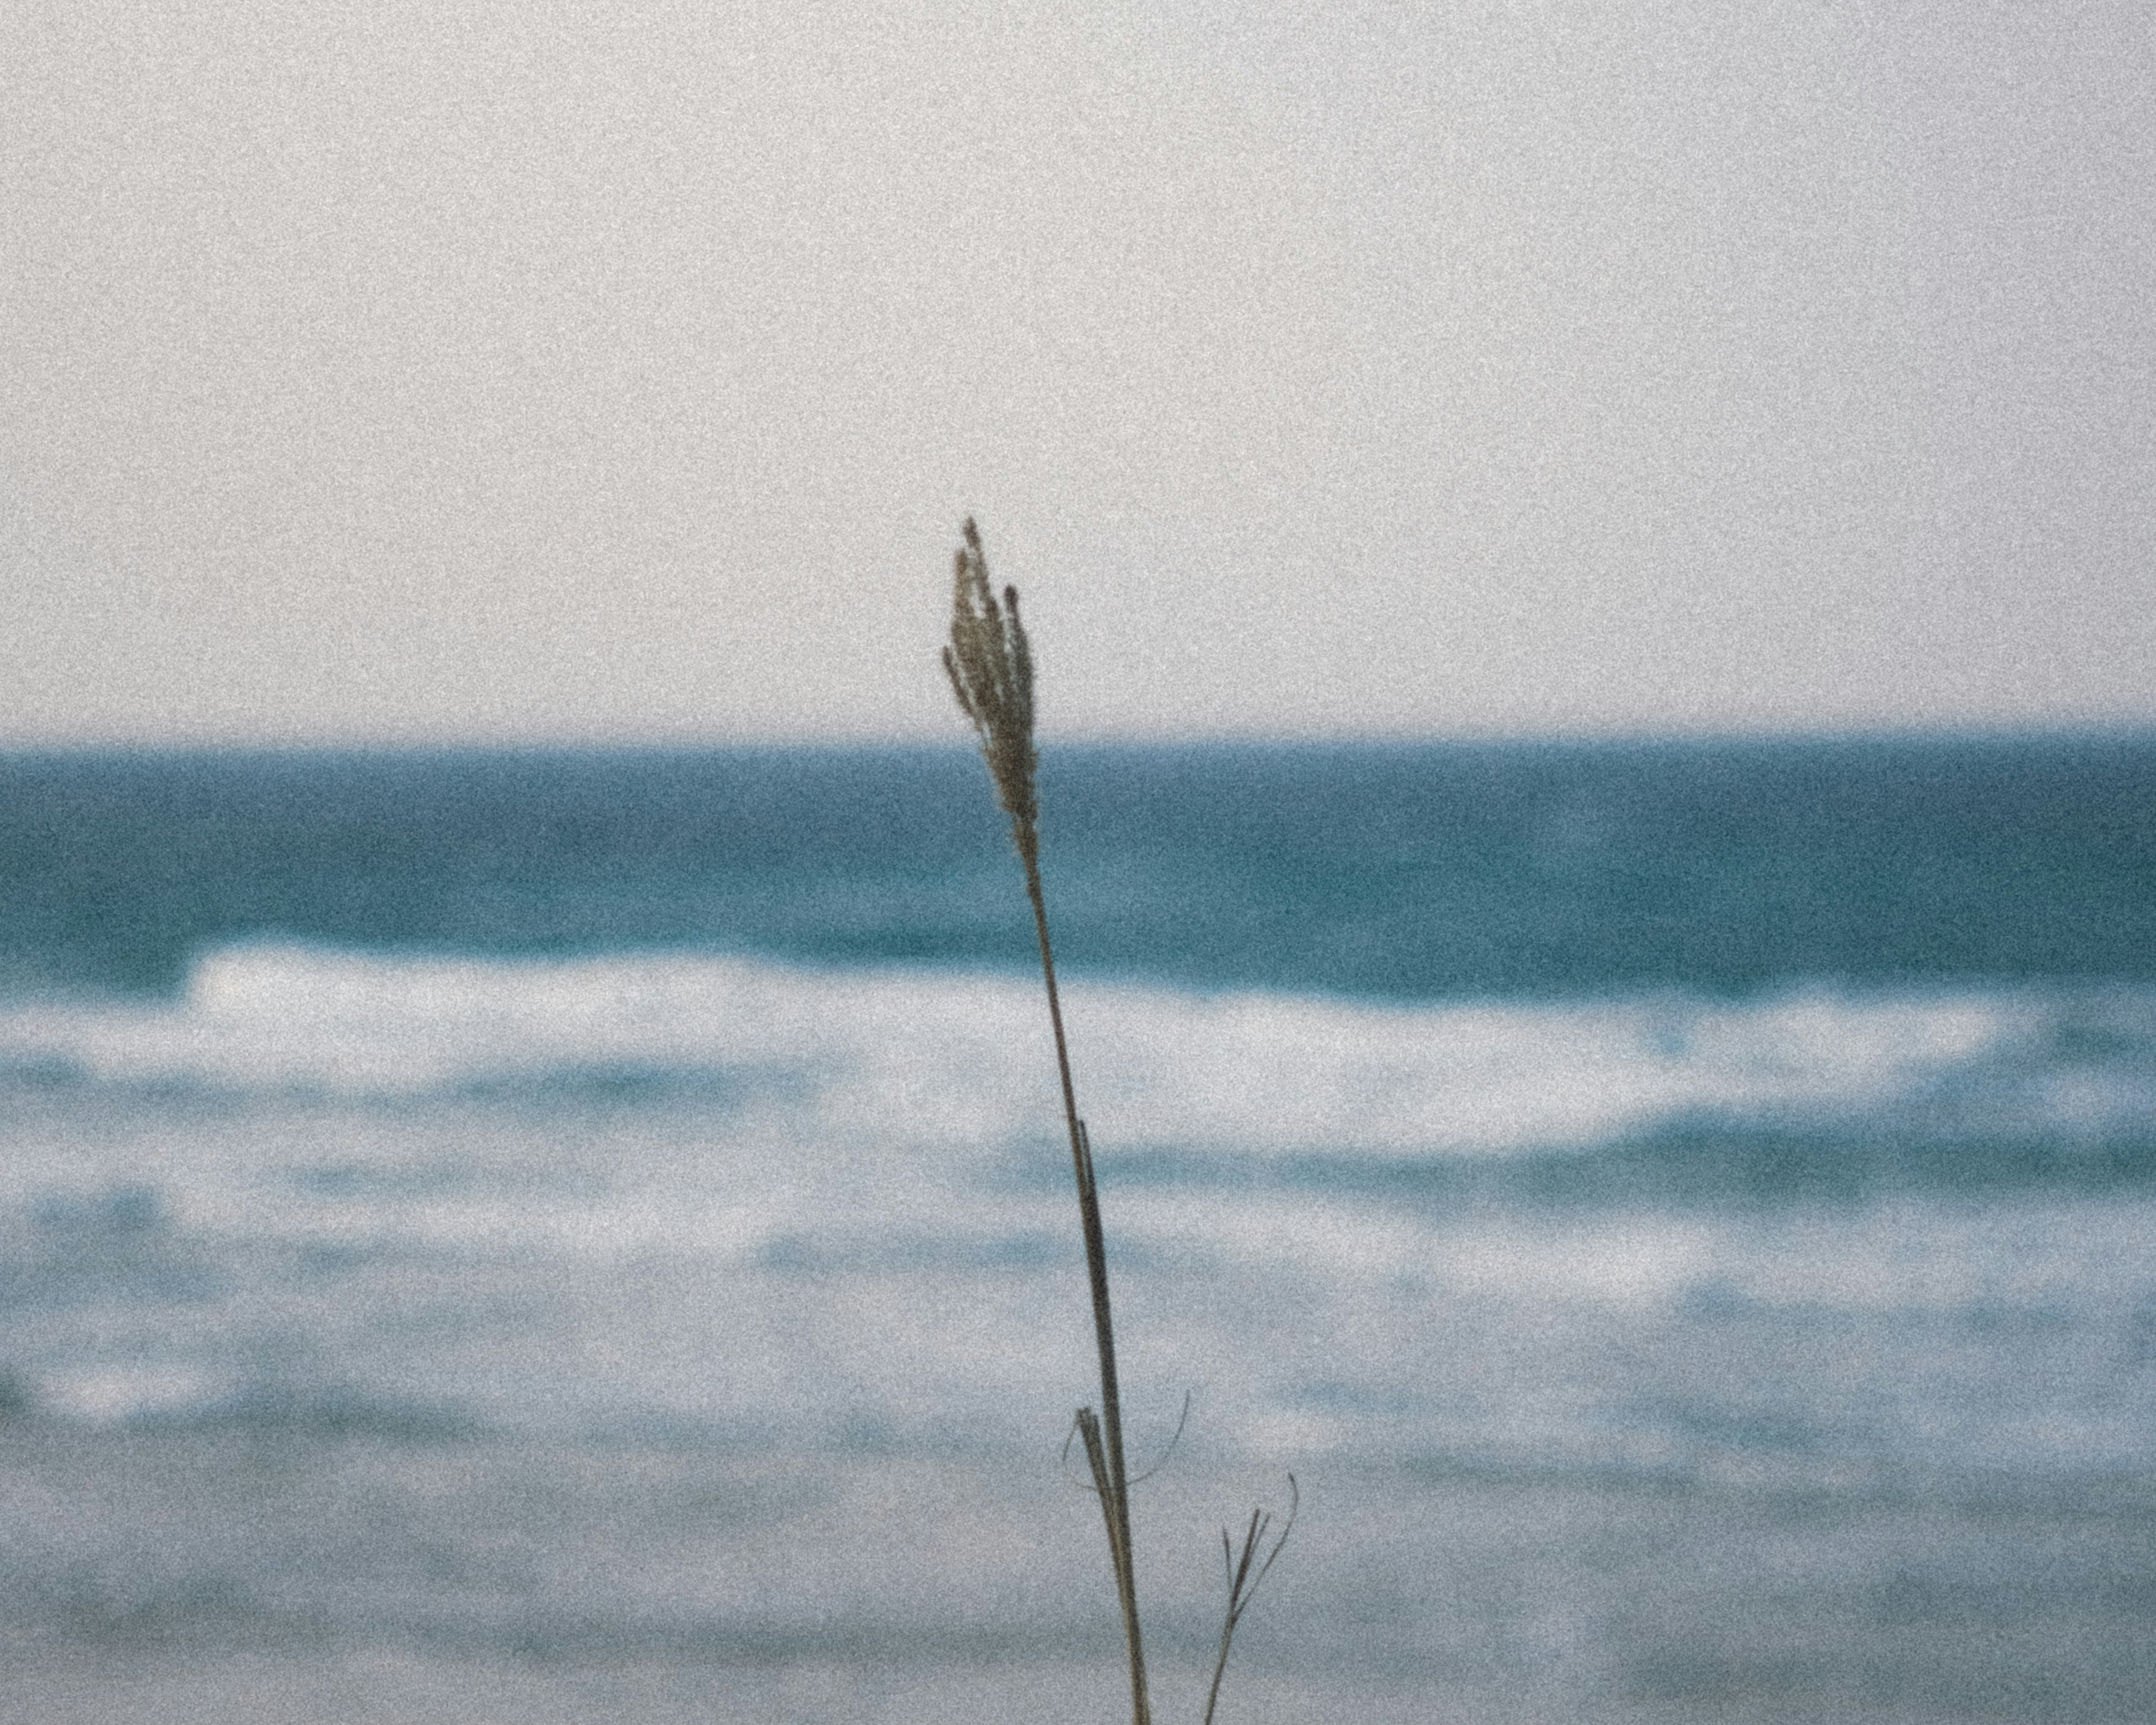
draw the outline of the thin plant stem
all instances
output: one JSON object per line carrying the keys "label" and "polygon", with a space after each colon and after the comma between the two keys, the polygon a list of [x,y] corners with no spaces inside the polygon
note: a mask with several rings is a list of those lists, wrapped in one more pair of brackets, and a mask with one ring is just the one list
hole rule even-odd
{"label": "thin plant stem", "polygon": [[1267,1512],[1254,1508],[1243,1542],[1239,1563],[1225,1528],[1221,1532],[1228,1585],[1228,1604],[1201,1725],[1212,1725],[1235,1631],[1254,1595],[1286,1543],[1299,1512],[1299,1491],[1293,1473],[1288,1475],[1291,1500],[1286,1519],[1269,1552],[1258,1562],[1274,1517]]}
{"label": "thin plant stem", "polygon": [[942,663],[956,699],[976,731],[998,801],[1009,819],[1012,842],[1022,862],[1034,922],[1054,1037],[1088,1266],[1101,1388],[1101,1415],[1081,1408],[1075,1417],[1101,1503],[1124,1627],[1132,1685],[1133,1725],[1151,1725],[1130,1527],[1128,1489],[1105,1245],[1089,1137],[1075,1102],[1038,860],[1037,757],[1034,742],[1034,667],[1014,588],[1004,587],[1000,602],[990,584],[978,528],[969,517],[954,559],[952,621]]}
{"label": "thin plant stem", "polygon": [[1151,1725],[1148,1692],[1137,1604],[1128,1509],[1128,1487],[1105,1244],[1088,1134],[1077,1111],[1040,877],[1035,859],[1024,856],[1027,891],[1034,913],[1080,1205],[1099,1360],[1105,1456],[1094,1455],[1095,1441],[1091,1429],[1086,1429],[1087,1446],[1101,1495],[1127,1643],[1135,1725]]}
{"label": "thin plant stem", "polygon": [[[1106,1251],[1090,1136],[1077,1108],[1040,870],[1036,752],[1034,739],[1034,665],[1014,588],[1006,585],[999,599],[991,586],[977,525],[968,517],[954,559],[952,632],[941,659],[956,700],[977,733],[998,801],[1009,819],[1011,841],[1021,860],[1036,931],[1080,1207],[1098,1354],[1101,1409],[1079,1408],[1075,1420],[1101,1506],[1123,1622],[1132,1691],[1133,1725],[1152,1725],[1137,1601],[1126,1461]],[[1206,1705],[1205,1725],[1211,1725],[1235,1628],[1288,1536],[1299,1501],[1291,1473],[1291,1507],[1268,1553],[1263,1551],[1272,1517],[1254,1510],[1239,1563],[1223,1532],[1229,1587],[1227,1613]]]}

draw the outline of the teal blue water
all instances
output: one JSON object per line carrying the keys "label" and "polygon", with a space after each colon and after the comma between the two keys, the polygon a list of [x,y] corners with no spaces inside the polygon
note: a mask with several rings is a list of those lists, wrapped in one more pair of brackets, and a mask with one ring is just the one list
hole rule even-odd
{"label": "teal blue water", "polygon": [[[1060,942],[1075,968],[1149,979],[1407,1000],[1596,993],[1666,987],[1727,993],[1790,983],[2156,980],[2156,743],[2137,740],[2026,739],[1577,745],[1051,749],[1043,771],[1046,857]],[[0,976],[10,983],[171,989],[204,947],[269,937],[365,949],[506,954],[683,947],[826,963],[1031,963],[1029,930],[1009,901],[1004,849],[977,761],[960,750],[22,757],[0,762]]]}
{"label": "teal blue water", "polygon": [[[1137,1441],[1149,1453],[1190,1420],[1138,1511],[1163,1684],[1195,1691],[1212,1633],[1218,1526],[1301,1481],[1306,1518],[1239,1666],[1250,1717],[2128,1720],[2156,1679],[2156,742],[2128,737],[1640,744],[1050,749],[1043,769],[1044,858],[1081,1094],[1099,1151]],[[477,1671],[569,1686],[640,1671],[727,1717],[885,1718],[894,1672],[914,1672],[943,1717],[1003,1717],[1018,1691],[1112,1717],[1116,1648],[1096,1517],[1056,1459],[1091,1373],[1083,1277],[1026,902],[978,760],[963,750],[13,756],[0,762],[0,1649],[37,1696],[177,1697],[204,1670]],[[812,1704],[772,1675],[815,1671]]]}

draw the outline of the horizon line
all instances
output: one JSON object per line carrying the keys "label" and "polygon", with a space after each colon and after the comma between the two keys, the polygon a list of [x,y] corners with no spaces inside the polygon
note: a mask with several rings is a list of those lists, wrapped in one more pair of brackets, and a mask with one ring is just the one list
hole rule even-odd
{"label": "horizon line", "polygon": [[[1632,747],[2052,742],[2156,743],[2156,717],[2114,720],[1713,726],[1704,726],[1349,732],[1050,732],[1040,739],[1045,750],[1131,751],[1204,749],[1585,748]],[[82,757],[413,757],[435,755],[648,755],[772,752],[975,752],[978,744],[960,730],[948,737],[917,732],[826,734],[762,733],[487,734],[483,732],[294,737],[198,735],[0,737],[0,760]]]}

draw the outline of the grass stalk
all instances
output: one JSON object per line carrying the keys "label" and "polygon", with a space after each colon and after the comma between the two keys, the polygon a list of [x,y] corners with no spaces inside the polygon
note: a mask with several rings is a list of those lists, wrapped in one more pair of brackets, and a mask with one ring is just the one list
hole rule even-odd
{"label": "grass stalk", "polygon": [[[1024,870],[1047,999],[1081,1221],[1098,1356],[1101,1409],[1078,1409],[1075,1420],[1102,1510],[1126,1640],[1134,1725],[1152,1725],[1137,1592],[1122,1413],[1104,1235],[1089,1132],[1077,1106],[1040,869],[1032,660],[1014,588],[1004,587],[1000,600],[989,583],[977,525],[968,518],[955,560],[952,622],[942,661],[959,705],[974,727]],[[1235,1630],[1294,1527],[1300,1495],[1290,1474],[1291,1505],[1276,1535],[1270,1512],[1254,1509],[1238,1557],[1226,1530],[1222,1535],[1228,1584],[1227,1609],[1205,1706],[1204,1725],[1212,1724]]]}
{"label": "grass stalk", "polygon": [[1222,1531],[1222,1545],[1227,1578],[1228,1603],[1202,1723],[1212,1725],[1235,1630],[1257,1589],[1286,1543],[1299,1510],[1299,1491],[1292,1472],[1288,1476],[1291,1501],[1286,1521],[1268,1551],[1264,1550],[1272,1522],[1270,1512],[1254,1508],[1243,1540],[1239,1560],[1226,1529]]}
{"label": "grass stalk", "polygon": [[952,624],[943,662],[959,705],[973,725],[1024,871],[1050,1012],[1081,1221],[1099,1363],[1101,1412],[1081,1408],[1075,1418],[1103,1511],[1127,1653],[1133,1725],[1152,1725],[1137,1599],[1129,1513],[1128,1486],[1105,1243],[1089,1136],[1077,1108],[1040,870],[1031,654],[1019,618],[1017,591],[1006,586],[1000,603],[988,578],[978,527],[968,518],[955,561]]}

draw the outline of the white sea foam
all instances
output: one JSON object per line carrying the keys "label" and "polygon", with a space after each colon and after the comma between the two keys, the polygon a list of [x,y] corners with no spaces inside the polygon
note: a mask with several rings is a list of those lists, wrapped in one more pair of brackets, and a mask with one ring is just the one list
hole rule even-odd
{"label": "white sea foam", "polygon": [[49,1410],[90,1425],[111,1425],[192,1409],[209,1401],[218,1387],[199,1371],[179,1365],[137,1363],[59,1372],[38,1385],[40,1403]]}
{"label": "white sea foam", "polygon": [[[2052,1056],[2061,1028],[2092,1010],[2087,999],[2005,989],[1859,993],[1822,986],[1735,1002],[1676,996],[1575,1002],[1393,1005],[1251,992],[1226,993],[1074,980],[1065,999],[1081,1090],[1104,1148],[1404,1157],[1590,1147],[1697,1121],[1830,1122],[1978,1097],[1999,1117],[2078,1136],[2156,1118],[2156,993],[2112,992],[2097,1003],[2116,1033],[2102,1058]],[[165,1004],[18,1004],[0,1016],[0,1063],[71,1071],[91,1083],[382,1101],[577,1083],[714,1084],[735,1106],[783,1116],[785,1132],[886,1147],[927,1143],[988,1148],[1055,1132],[1046,1029],[1036,983],[1022,976],[931,970],[815,968],[721,956],[660,952],[542,961],[377,954],[254,944],[205,954],[181,997]]]}

